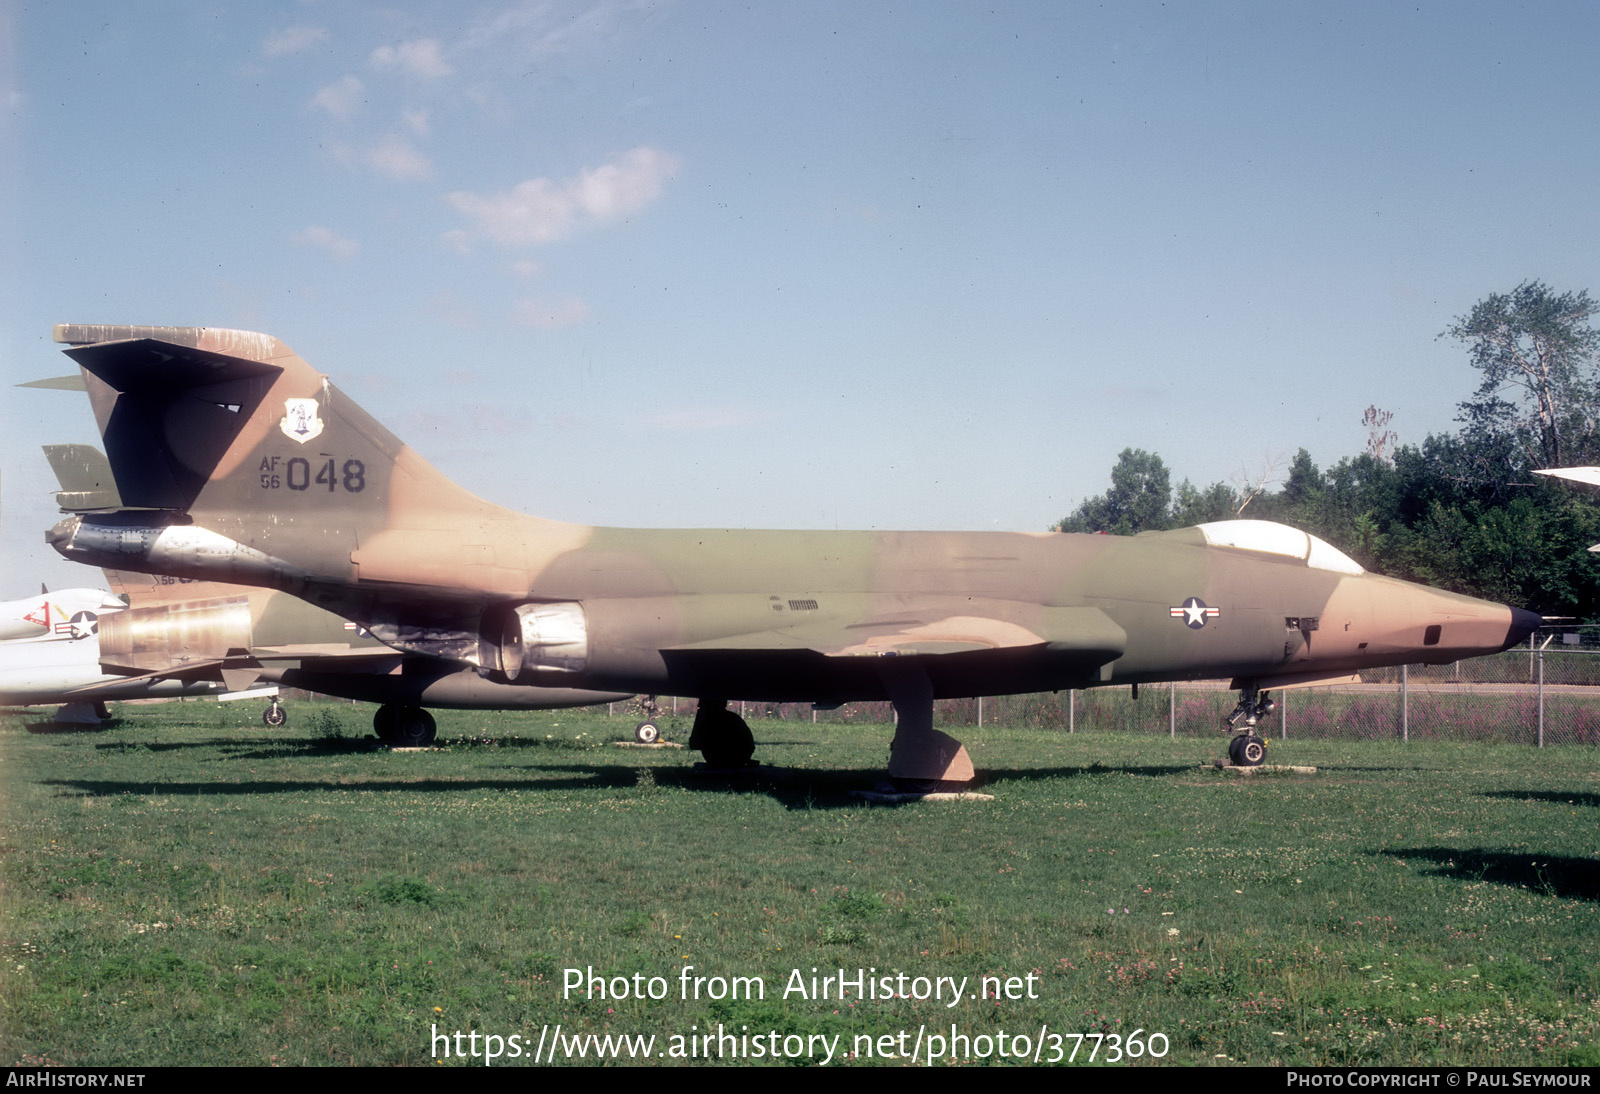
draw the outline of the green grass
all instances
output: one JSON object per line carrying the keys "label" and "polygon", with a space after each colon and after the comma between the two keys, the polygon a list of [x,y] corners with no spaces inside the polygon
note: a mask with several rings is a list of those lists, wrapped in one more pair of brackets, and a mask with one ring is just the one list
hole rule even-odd
{"label": "green grass", "polygon": [[[938,1030],[983,1035],[1161,1032],[1169,1064],[1594,1064],[1600,1061],[1600,817],[1600,758],[1592,749],[1291,739],[1272,743],[1269,761],[1318,765],[1317,776],[1238,779],[1197,766],[1223,754],[1223,740],[965,727],[960,731],[995,801],[874,807],[848,795],[881,776],[888,727],[756,722],[759,757],[783,771],[735,781],[696,777],[691,752],[615,749],[633,722],[586,713],[439,713],[442,750],[398,754],[370,748],[367,708],[299,701],[287,730],[267,731],[235,703],[121,707],[122,720],[90,733],[31,733],[20,716],[0,720],[4,799],[0,822],[0,1064],[432,1063],[431,1029],[538,1038],[545,1024],[584,1032],[681,1035],[724,1028],[843,1038]],[[1037,999],[938,1001],[782,998],[786,981],[815,967],[930,976],[1035,978]],[[563,998],[564,969],[591,967],[602,976],[661,976],[672,988],[666,1000]],[[763,979],[765,999],[680,1000],[680,970]]]}

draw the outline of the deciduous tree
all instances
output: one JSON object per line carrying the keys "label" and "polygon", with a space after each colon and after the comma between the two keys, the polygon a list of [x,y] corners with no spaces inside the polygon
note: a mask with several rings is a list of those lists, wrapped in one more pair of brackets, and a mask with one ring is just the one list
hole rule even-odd
{"label": "deciduous tree", "polygon": [[1590,323],[1600,308],[1586,291],[1558,293],[1540,281],[1528,281],[1506,294],[1491,294],[1441,334],[1467,344],[1473,365],[1483,376],[1474,397],[1458,405],[1469,434],[1517,434],[1530,465],[1540,468],[1556,467],[1588,455],[1596,440],[1596,359],[1600,336]]}
{"label": "deciduous tree", "polygon": [[1056,525],[1054,530],[1070,532],[1102,532],[1125,535],[1170,527],[1171,488],[1169,471],[1159,456],[1142,450],[1129,448],[1121,452],[1111,474],[1111,487],[1106,494],[1087,499],[1071,514]]}

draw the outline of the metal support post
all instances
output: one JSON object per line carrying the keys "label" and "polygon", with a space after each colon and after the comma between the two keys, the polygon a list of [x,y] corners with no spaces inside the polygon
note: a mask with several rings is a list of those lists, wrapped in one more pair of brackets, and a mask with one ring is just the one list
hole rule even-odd
{"label": "metal support post", "polygon": [[1537,747],[1542,749],[1544,745],[1545,706],[1544,699],[1544,651],[1542,647],[1538,652],[1537,659]]}
{"label": "metal support post", "polygon": [[1400,689],[1402,741],[1409,742],[1408,727],[1408,666],[1402,664],[1401,669]]}

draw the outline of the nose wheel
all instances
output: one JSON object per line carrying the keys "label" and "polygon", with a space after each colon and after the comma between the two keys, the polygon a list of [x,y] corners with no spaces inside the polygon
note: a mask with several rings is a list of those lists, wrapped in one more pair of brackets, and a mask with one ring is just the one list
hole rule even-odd
{"label": "nose wheel", "polygon": [[1237,734],[1229,743],[1229,760],[1232,765],[1238,767],[1251,767],[1258,766],[1263,762],[1265,755],[1265,742],[1253,733]]}

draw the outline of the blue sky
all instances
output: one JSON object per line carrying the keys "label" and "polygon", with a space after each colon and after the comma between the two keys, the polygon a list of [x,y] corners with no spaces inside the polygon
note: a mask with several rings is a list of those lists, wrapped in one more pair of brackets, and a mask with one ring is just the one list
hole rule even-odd
{"label": "blue sky", "polygon": [[97,439],[82,396],[11,386],[70,370],[48,338],[54,322],[116,322],[237,327],[276,334],[448,474],[488,499],[546,516],[589,523],[688,526],[1042,529],[1103,488],[1120,449],[1146,447],[1198,484],[1241,478],[1306,447],[1322,466],[1361,449],[1365,407],[1387,407],[1403,443],[1453,428],[1454,406],[1475,386],[1462,349],[1435,336],[1481,297],[1531,278],[1591,291],[1600,223],[1593,53],[1600,13],[1592,4],[1090,4],[334,3],[0,3],[0,199],[11,213],[0,226],[0,527],[6,562],[0,597],[91,578],[44,548],[41,531],[56,518],[39,444]]}

